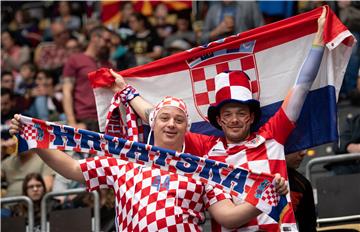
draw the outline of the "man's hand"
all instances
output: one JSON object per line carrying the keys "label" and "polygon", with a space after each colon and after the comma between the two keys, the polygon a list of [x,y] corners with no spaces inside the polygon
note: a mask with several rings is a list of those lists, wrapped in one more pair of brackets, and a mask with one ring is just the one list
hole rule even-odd
{"label": "man's hand", "polygon": [[322,13],[320,17],[318,19],[318,30],[315,36],[313,43],[313,45],[320,46],[324,46],[323,36],[324,26],[326,19],[326,15],[327,11],[326,7],[323,6]]}
{"label": "man's hand", "polygon": [[112,86],[111,88],[113,92],[119,92],[126,88],[127,83],[125,82],[123,77],[122,76],[111,69],[110,68],[110,72],[115,79],[115,81]]}
{"label": "man's hand", "polygon": [[21,127],[20,116],[19,114],[15,114],[13,119],[11,119],[11,122],[9,132],[11,136],[12,134],[12,136],[19,133]]}
{"label": "man's hand", "polygon": [[277,193],[281,195],[286,195],[289,191],[287,187],[287,185],[285,179],[282,177],[281,177],[279,173],[276,173],[275,176],[275,188]]}

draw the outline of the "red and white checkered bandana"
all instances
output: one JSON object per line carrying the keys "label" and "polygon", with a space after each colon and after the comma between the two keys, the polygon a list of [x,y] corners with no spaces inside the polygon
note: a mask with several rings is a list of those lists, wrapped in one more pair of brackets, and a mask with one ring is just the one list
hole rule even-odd
{"label": "red and white checkered bandana", "polygon": [[191,121],[189,115],[187,111],[187,107],[183,100],[179,98],[168,96],[166,96],[163,100],[159,102],[151,112],[149,116],[149,122],[151,129],[153,129],[155,120],[156,117],[161,108],[169,106],[172,106],[178,108],[184,112],[187,118],[188,123],[187,128],[187,130],[189,130],[191,126]]}

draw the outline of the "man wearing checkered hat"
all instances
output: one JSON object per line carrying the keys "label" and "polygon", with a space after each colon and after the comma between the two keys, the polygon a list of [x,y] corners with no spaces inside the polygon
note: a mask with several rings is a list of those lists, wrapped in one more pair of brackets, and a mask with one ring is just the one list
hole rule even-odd
{"label": "man wearing checkered hat", "polygon": [[[202,156],[204,155],[212,159],[233,164],[251,170],[272,173],[282,171],[281,175],[286,177],[286,163],[284,157],[284,145],[287,138],[294,128],[305,99],[318,72],[324,51],[323,32],[323,28],[325,20],[326,9],[324,8],[322,13],[318,20],[318,30],[313,41],[313,45],[306,60],[302,67],[294,87],[289,92],[279,111],[266,123],[256,132],[250,133],[250,126],[260,119],[261,114],[259,101],[253,99],[252,94],[250,81],[246,73],[241,71],[237,71],[222,73],[218,74],[215,78],[216,103],[210,106],[208,110],[208,118],[210,123],[215,127],[223,131],[225,136],[224,138],[195,134],[189,132],[185,134],[185,152]],[[255,231],[259,230],[272,231],[278,231],[280,226],[265,215],[264,213],[246,225],[247,231]],[[140,97],[136,97],[130,101],[130,105],[144,121],[148,121],[148,113],[153,106]],[[121,76],[115,72],[111,71],[116,83],[115,91],[121,90],[126,84]],[[221,228],[217,223],[213,223],[213,231],[227,231],[227,228]]]}

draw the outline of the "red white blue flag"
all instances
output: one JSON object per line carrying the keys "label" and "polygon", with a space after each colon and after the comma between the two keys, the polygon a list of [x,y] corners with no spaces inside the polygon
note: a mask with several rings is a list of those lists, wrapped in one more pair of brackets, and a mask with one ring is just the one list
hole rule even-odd
{"label": "red white blue flag", "polygon": [[[280,107],[288,91],[294,84],[299,71],[310,49],[317,30],[317,21],[322,11],[322,7],[312,11],[235,35],[164,58],[148,64],[119,72],[126,80],[130,84],[136,88],[145,99],[154,104],[158,102],[165,96],[175,96],[183,99],[187,105],[193,123],[190,131],[206,134],[221,135],[220,131],[211,126],[207,121],[206,114],[209,104],[214,103],[215,92],[214,81],[215,75],[223,71],[232,70],[244,70],[252,80],[253,94],[261,103],[262,117],[258,125],[252,129],[256,129],[269,119]],[[285,146],[285,151],[290,152],[304,149],[336,140],[338,136],[336,102],[354,40],[352,35],[329,8],[324,29],[324,39],[327,48],[324,55],[318,75],[306,100],[296,128],[290,136]],[[89,75],[96,99],[100,127],[103,132],[108,111],[113,94],[107,87],[114,81],[108,70],[99,70]]]}

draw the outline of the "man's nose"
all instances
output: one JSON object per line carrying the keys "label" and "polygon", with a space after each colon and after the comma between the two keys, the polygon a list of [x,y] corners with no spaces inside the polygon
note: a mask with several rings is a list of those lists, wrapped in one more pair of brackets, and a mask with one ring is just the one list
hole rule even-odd
{"label": "man's nose", "polygon": [[172,117],[170,120],[169,118],[168,125],[170,127],[174,127],[175,125],[175,121]]}

